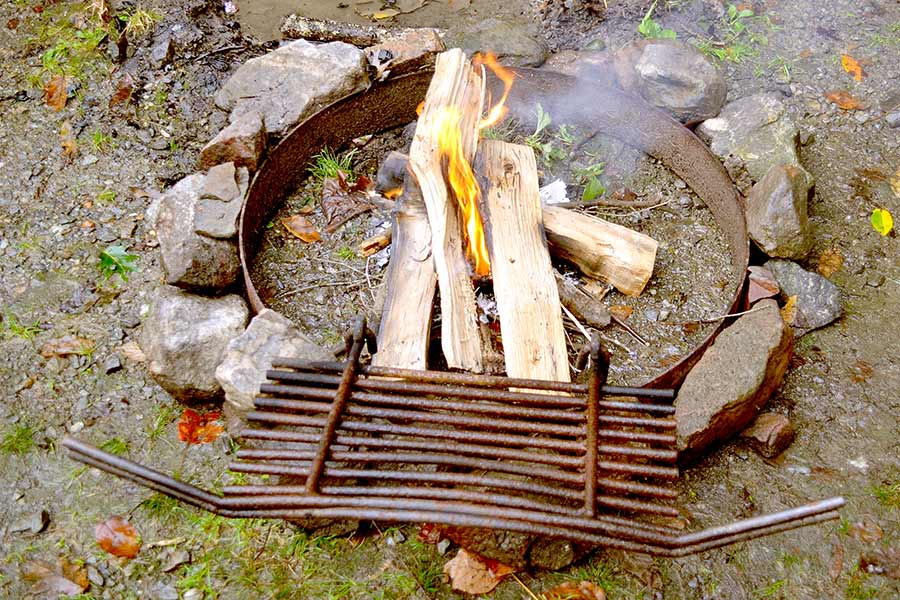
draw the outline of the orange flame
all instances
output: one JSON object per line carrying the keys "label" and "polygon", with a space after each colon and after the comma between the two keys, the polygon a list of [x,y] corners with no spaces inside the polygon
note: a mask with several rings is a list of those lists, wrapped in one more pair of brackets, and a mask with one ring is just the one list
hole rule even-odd
{"label": "orange flame", "polygon": [[507,111],[505,104],[514,81],[515,76],[513,72],[499,64],[494,53],[489,52],[485,54],[476,54],[473,60],[473,66],[487,66],[504,84],[504,91],[499,101],[492,107],[488,113],[479,123],[478,127],[479,131],[494,125],[498,122],[506,115]]}
{"label": "orange flame", "polygon": [[487,276],[490,272],[490,264],[482,222],[478,207],[480,189],[471,166],[463,153],[460,126],[461,115],[457,109],[449,107],[436,116],[435,127],[438,134],[438,144],[441,156],[447,158],[447,180],[464,217],[467,240],[467,255],[473,262],[475,272],[480,276]]}

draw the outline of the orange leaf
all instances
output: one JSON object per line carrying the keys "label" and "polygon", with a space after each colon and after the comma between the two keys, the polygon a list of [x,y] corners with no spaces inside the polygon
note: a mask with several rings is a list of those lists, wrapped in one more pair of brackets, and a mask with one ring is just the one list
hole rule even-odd
{"label": "orange leaf", "polygon": [[310,222],[303,215],[294,215],[292,216],[280,219],[282,224],[288,232],[305,242],[310,243],[315,242],[320,240],[320,234]]}
{"label": "orange leaf", "polygon": [[514,571],[511,567],[492,561],[490,565],[479,555],[460,549],[457,555],[444,565],[443,571],[449,576],[453,589],[469,594],[486,594],[493,590],[505,576]]}
{"label": "orange leaf", "polygon": [[609,312],[614,316],[621,320],[625,320],[631,316],[633,312],[633,308],[629,306],[625,305],[613,305],[609,307]]}
{"label": "orange leaf", "polygon": [[209,443],[215,441],[225,429],[217,422],[220,418],[220,413],[216,411],[201,414],[191,409],[185,409],[179,422],[178,427],[178,435],[180,440],[190,444]]}
{"label": "orange leaf", "polygon": [[849,92],[842,90],[835,90],[824,93],[824,95],[827,100],[835,104],[840,108],[844,110],[862,110],[866,108],[866,105],[854,97]]}
{"label": "orange leaf", "polygon": [[77,153],[77,143],[72,131],[71,123],[68,120],[63,122],[60,128],[60,144],[62,148],[64,156],[69,158],[74,157]]}
{"label": "orange leaf", "polygon": [[9,30],[16,30],[20,22],[19,18],[13,17],[7,21],[7,25],[6,25]]}
{"label": "orange leaf", "polygon": [[110,107],[120,103],[128,103],[131,99],[133,88],[133,78],[127,72],[120,80],[116,91],[112,96],[109,102]]}
{"label": "orange leaf", "polygon": [[856,81],[860,82],[865,74],[859,62],[852,57],[846,54],[841,54],[841,63],[844,70],[853,76]]}
{"label": "orange leaf", "polygon": [[66,87],[67,89],[66,77],[62,75],[56,75],[47,82],[43,91],[46,104],[55,111],[60,111],[65,107],[67,98]]}
{"label": "orange leaf", "polygon": [[140,537],[136,529],[124,518],[114,515],[95,527],[95,539],[102,549],[115,556],[129,558],[137,556],[142,544]]}
{"label": "orange leaf", "polygon": [[850,369],[851,373],[851,379],[855,382],[862,383],[869,379],[874,373],[873,367],[868,363],[859,359]]}
{"label": "orange leaf", "polygon": [[587,581],[574,582],[570,581],[556,586],[543,594],[544,600],[606,600],[606,595],[603,589],[591,582]]}

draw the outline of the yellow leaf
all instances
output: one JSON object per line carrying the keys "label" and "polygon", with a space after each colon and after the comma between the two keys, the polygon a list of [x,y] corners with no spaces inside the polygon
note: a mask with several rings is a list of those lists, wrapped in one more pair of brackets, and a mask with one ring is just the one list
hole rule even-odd
{"label": "yellow leaf", "polygon": [[372,13],[372,18],[376,20],[382,20],[394,17],[400,13],[400,11],[395,9],[388,9],[380,11]]}
{"label": "yellow leaf", "polygon": [[320,235],[313,225],[304,217],[300,215],[293,215],[280,220],[286,230],[296,237],[307,243],[319,241]]}
{"label": "yellow leaf", "polygon": [[784,321],[787,325],[792,325],[796,317],[796,309],[797,295],[791,295],[787,300],[781,310],[781,314]]}
{"label": "yellow leaf", "polygon": [[873,210],[871,217],[871,223],[874,229],[880,233],[883,237],[889,235],[893,227],[893,221],[891,213],[885,209],[877,208]]}
{"label": "yellow leaf", "polygon": [[844,70],[853,76],[856,81],[861,81],[864,75],[862,67],[858,61],[852,57],[846,54],[841,54],[841,63]]}
{"label": "yellow leaf", "polygon": [[67,81],[65,76],[60,75],[56,75],[48,81],[43,90],[46,104],[55,111],[60,111],[65,107],[67,98]]}

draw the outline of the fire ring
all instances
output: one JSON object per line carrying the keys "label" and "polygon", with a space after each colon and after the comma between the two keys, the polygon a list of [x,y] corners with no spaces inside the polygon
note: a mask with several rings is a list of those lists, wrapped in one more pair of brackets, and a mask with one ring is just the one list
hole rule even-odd
{"label": "fire ring", "polygon": [[[656,158],[683,180],[707,205],[728,244],[733,274],[729,282],[730,313],[742,306],[745,277],[749,259],[749,243],[742,200],[720,162],[692,132],[661,111],[648,105],[640,99],[598,84],[581,103],[571,101],[585,83],[563,74],[516,67],[517,82],[508,98],[511,112],[539,102],[551,112],[565,109],[570,124],[596,129]],[[314,114],[296,127],[272,149],[251,182],[241,214],[239,228],[239,250],[245,287],[252,310],[258,312],[265,308],[252,280],[250,270],[260,237],[270,215],[300,183],[305,173],[304,166],[325,146],[341,148],[357,137],[398,127],[414,120],[416,107],[425,96],[432,75],[432,71],[424,71],[373,84],[368,90],[348,96]],[[724,325],[725,321],[663,374],[637,385],[645,387],[677,387]],[[488,75],[488,86],[500,90],[500,81]]]}

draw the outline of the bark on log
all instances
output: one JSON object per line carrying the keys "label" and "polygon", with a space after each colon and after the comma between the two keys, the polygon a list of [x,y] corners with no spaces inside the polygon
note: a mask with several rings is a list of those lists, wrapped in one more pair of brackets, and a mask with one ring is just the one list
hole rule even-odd
{"label": "bark on log", "polygon": [[609,283],[625,295],[636,296],[640,294],[652,274],[658,244],[653,238],[627,228],[589,215],[551,206],[543,206],[543,220],[551,254],[575,265],[586,275]]}
{"label": "bark on log", "polygon": [[373,358],[373,365],[415,369],[426,369],[435,290],[437,279],[432,258],[430,229],[422,195],[412,176],[406,175],[403,195],[399,198],[392,228],[392,251],[385,281],[387,291],[378,332],[378,351]]}
{"label": "bark on log", "polygon": [[543,231],[537,169],[533,151],[529,147],[493,140],[483,140],[479,146],[475,169],[483,178],[482,207],[495,294],[499,314],[507,376],[514,377],[561,381],[570,381],[567,348],[554,272]]}
{"label": "bark on log", "polygon": [[612,317],[607,308],[598,300],[585,291],[581,289],[574,283],[558,273],[554,273],[561,303],[577,318],[583,323],[598,329],[608,326]]}
{"label": "bark on log", "polygon": [[460,49],[452,49],[439,55],[436,61],[435,73],[429,88],[410,151],[410,167],[423,194],[432,236],[432,252],[440,290],[441,314],[441,345],[448,366],[478,373],[483,371],[481,340],[476,315],[475,295],[471,281],[459,211],[445,181],[437,127],[447,109],[458,112],[463,155],[471,164],[477,145],[478,127],[483,101],[482,79]]}

